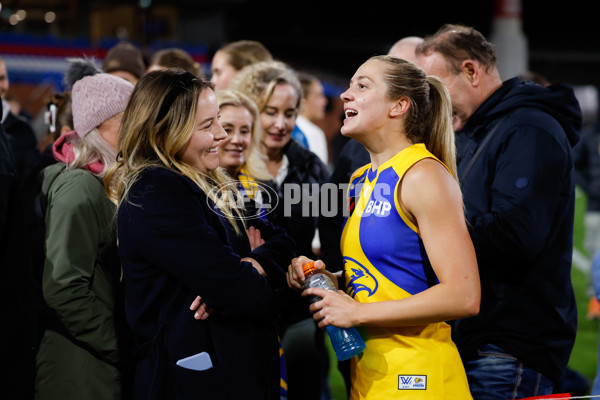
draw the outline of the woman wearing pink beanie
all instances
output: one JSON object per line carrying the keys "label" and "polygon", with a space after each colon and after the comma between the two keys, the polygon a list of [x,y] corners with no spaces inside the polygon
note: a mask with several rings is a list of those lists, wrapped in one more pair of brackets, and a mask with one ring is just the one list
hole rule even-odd
{"label": "woman wearing pink beanie", "polygon": [[122,311],[120,276],[121,272],[117,248],[114,220],[115,207],[105,194],[102,179],[106,169],[116,161],[118,134],[122,115],[134,86],[123,79],[101,72],[90,60],[74,59],[65,79],[72,87],[72,108],[75,130],[62,136],[54,143],[53,152],[58,163],[45,168],[40,175],[42,181],[41,202],[45,215],[46,238],[45,243],[46,251],[42,282],[42,291],[47,311],[46,328],[37,353],[35,391],[36,399],[119,399],[123,397],[122,387],[123,342],[127,337]]}

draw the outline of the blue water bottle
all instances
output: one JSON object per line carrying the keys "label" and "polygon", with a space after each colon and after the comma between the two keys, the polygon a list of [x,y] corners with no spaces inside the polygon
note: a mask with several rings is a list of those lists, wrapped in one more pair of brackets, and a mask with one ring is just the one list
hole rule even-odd
{"label": "blue water bottle", "polygon": [[[361,353],[365,348],[365,344],[358,331],[354,328],[341,328],[330,325],[326,327],[333,348],[339,361],[347,360]],[[305,284],[304,289],[315,287],[336,291],[336,287],[328,276],[323,273],[318,272],[314,267],[314,263],[310,262],[303,265],[303,270],[305,277]],[[311,302],[319,301],[321,298],[317,296],[312,296]]]}

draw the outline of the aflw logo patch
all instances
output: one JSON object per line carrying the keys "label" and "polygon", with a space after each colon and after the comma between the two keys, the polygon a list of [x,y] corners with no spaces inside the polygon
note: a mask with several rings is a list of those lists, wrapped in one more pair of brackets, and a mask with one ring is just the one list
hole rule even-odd
{"label": "aflw logo patch", "polygon": [[427,390],[427,375],[398,375],[398,390]]}

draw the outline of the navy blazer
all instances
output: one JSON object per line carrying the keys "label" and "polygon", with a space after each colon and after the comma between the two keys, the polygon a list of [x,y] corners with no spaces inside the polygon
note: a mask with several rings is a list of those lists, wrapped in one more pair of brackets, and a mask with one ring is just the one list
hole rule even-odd
{"label": "navy blazer", "polygon": [[[246,235],[237,236],[228,221],[214,211],[214,205],[190,179],[167,169],[158,167],[146,169],[133,185],[118,210],[118,236],[125,291],[125,312],[138,346],[134,394],[134,399],[234,399],[266,399],[279,397],[279,355],[277,333],[272,322],[274,313],[273,292],[285,284],[285,270],[293,255],[293,241],[279,229],[260,225],[262,235],[268,242],[252,252]],[[214,367],[205,371],[193,371],[177,366],[175,361],[204,351],[209,352]],[[189,307],[198,294],[214,311],[206,321],[194,319]],[[268,281],[247,262],[240,262],[247,255],[259,261],[269,276]]]}

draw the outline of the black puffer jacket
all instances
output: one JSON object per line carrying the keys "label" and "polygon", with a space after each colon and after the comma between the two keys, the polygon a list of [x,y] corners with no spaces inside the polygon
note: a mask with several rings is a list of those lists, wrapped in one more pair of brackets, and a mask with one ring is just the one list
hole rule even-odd
{"label": "black puffer jacket", "polygon": [[30,125],[22,118],[11,113],[9,113],[3,123],[4,129],[9,139],[14,157],[17,183],[21,184],[22,182],[36,166],[40,160],[40,154],[37,147],[37,140],[34,132]]}

